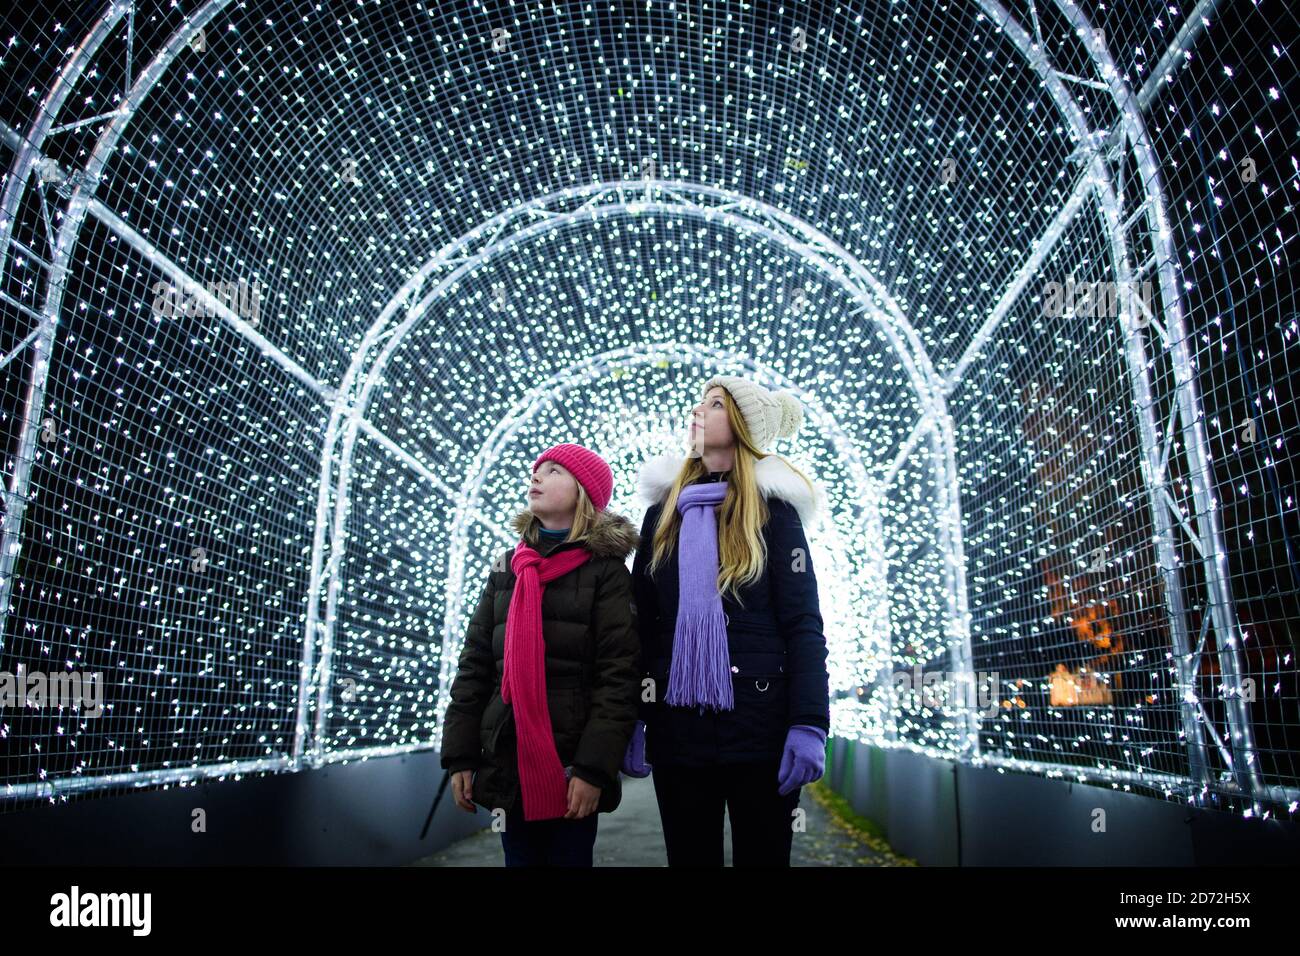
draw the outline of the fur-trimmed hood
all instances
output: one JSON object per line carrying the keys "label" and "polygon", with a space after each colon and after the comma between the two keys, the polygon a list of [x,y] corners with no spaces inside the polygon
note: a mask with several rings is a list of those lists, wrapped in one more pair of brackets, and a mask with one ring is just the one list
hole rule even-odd
{"label": "fur-trimmed hood", "polygon": [[[612,557],[623,560],[639,546],[639,533],[631,521],[622,515],[605,510],[596,513],[595,521],[585,545],[597,557]],[[533,517],[531,509],[525,508],[516,514],[511,523],[512,530],[521,538]]]}
{"label": "fur-trimmed hood", "polygon": [[[794,506],[805,529],[815,527],[825,512],[825,495],[814,481],[812,495],[803,480],[782,457],[776,454],[769,454],[755,462],[754,468],[757,485],[764,496],[782,498]],[[645,506],[663,502],[678,472],[687,460],[683,455],[671,453],[650,458],[643,465],[637,476],[637,496]]]}

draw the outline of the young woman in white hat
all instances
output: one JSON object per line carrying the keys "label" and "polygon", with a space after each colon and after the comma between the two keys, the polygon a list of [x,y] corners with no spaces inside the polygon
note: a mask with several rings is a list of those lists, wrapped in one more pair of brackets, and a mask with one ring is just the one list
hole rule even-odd
{"label": "young woman in white hat", "polygon": [[824,510],[824,497],[799,469],[767,449],[773,440],[794,436],[803,415],[799,401],[787,393],[773,393],[740,376],[717,376],[706,382],[692,416],[690,453],[653,457],[638,475],[638,493],[648,506],[632,573],[644,674],[638,722],[624,761],[623,772],[642,776],[652,771],[670,865],[719,866],[723,863],[723,812],[730,814],[734,865],[788,865],[801,787],[823,775],[829,720],[827,653],[816,582],[805,532]]}

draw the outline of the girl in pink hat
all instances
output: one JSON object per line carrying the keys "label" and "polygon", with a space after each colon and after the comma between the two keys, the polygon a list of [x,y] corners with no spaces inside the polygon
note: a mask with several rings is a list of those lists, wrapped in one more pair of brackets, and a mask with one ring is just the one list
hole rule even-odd
{"label": "girl in pink hat", "polygon": [[455,802],[469,813],[479,804],[494,814],[493,827],[501,833],[506,865],[592,865],[597,813],[614,811],[622,798],[619,771],[637,719],[640,653],[627,557],[637,547],[638,535],[630,520],[607,510],[614,483],[611,468],[599,455],[577,444],[556,444],[534,461],[526,506],[511,522],[520,541],[494,563],[468,628],[444,721],[441,766],[451,773]]}

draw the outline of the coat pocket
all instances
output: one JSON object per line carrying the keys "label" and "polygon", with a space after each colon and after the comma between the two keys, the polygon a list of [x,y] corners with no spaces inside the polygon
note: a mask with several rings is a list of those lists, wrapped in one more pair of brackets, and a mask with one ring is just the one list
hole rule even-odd
{"label": "coat pocket", "polygon": [[781,673],[756,674],[737,675],[733,680],[734,708],[731,712],[724,712],[719,723],[719,748],[725,753],[734,755],[773,756],[779,757],[783,749],[787,731],[789,696],[788,675]]}
{"label": "coat pocket", "polygon": [[[572,759],[585,725],[581,692],[578,688],[547,688],[547,710],[556,747],[562,760]],[[498,691],[490,700],[484,711],[480,727],[480,741],[485,753],[499,755],[509,750],[502,742],[503,733],[507,736],[506,745],[517,732],[514,707],[506,704]]]}

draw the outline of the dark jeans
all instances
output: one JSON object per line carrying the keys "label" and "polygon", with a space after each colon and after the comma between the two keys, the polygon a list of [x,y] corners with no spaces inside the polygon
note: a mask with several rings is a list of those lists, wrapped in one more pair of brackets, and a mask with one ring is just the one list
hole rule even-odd
{"label": "dark jeans", "polygon": [[778,793],[778,761],[751,764],[718,765],[701,768],[654,765],[652,776],[660,812],[669,866],[721,867],[723,863],[724,806],[731,822],[733,866],[789,866],[795,810],[800,800],[801,787],[781,797]]}
{"label": "dark jeans", "polygon": [[589,867],[593,866],[593,851],[597,828],[598,813],[594,811],[581,819],[552,818],[547,820],[525,821],[523,812],[522,795],[506,815],[505,826],[501,833],[506,866],[556,866]]}

